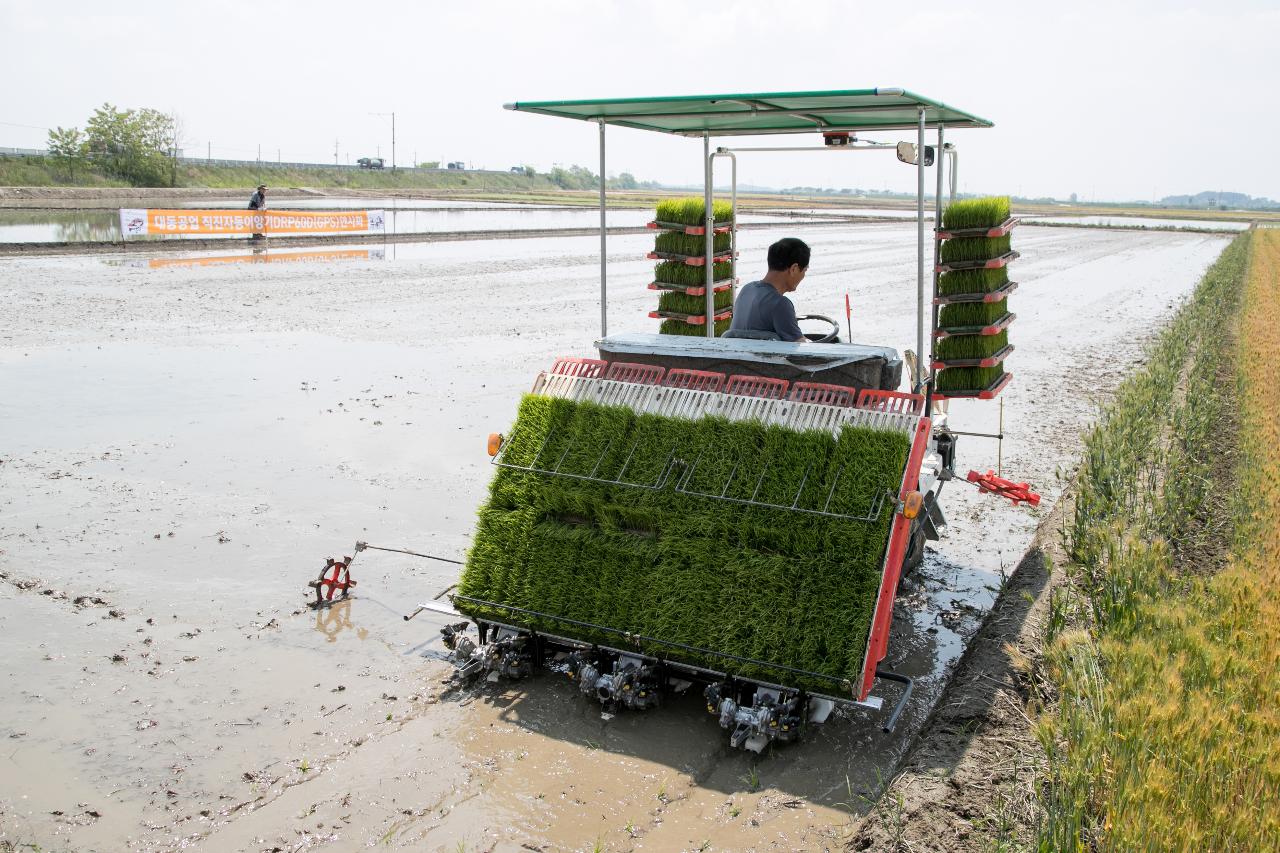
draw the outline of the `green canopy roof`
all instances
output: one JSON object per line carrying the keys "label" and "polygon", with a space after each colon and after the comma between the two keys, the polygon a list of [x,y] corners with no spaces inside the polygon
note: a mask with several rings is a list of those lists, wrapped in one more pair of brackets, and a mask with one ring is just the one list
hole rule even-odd
{"label": "green canopy roof", "polygon": [[828,130],[884,130],[917,128],[919,108],[924,107],[927,127],[993,127],[992,122],[899,88],[806,92],[737,94],[567,101],[518,102],[504,105],[506,109],[593,121],[602,119],[608,124],[688,136],[760,135]]}

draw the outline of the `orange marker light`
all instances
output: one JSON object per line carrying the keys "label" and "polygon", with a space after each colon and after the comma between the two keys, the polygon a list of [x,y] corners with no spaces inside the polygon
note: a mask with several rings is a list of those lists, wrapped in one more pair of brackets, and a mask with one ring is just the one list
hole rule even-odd
{"label": "orange marker light", "polygon": [[923,495],[918,491],[913,491],[908,493],[904,499],[902,513],[905,518],[910,519],[916,518],[919,514],[923,506]]}
{"label": "orange marker light", "polygon": [[501,433],[490,433],[487,442],[487,452],[490,457],[496,456],[503,444],[504,439]]}

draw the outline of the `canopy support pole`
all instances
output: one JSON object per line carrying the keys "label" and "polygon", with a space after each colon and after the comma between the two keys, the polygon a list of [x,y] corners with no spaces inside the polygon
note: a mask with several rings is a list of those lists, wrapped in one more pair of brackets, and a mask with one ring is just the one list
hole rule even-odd
{"label": "canopy support pole", "polygon": [[931,320],[929,334],[930,355],[928,365],[929,384],[926,393],[926,413],[932,413],[932,399],[935,377],[933,370],[935,338],[934,333],[938,324],[939,308],[936,302],[938,296],[939,276],[938,268],[940,261],[940,242],[937,237],[937,233],[942,227],[944,177],[946,158],[944,144],[944,128],[940,123],[937,130],[937,148],[935,156],[936,180],[933,259]]}
{"label": "canopy support pole", "polygon": [[714,283],[714,222],[713,199],[713,161],[710,148],[709,132],[703,131],[704,149],[704,201],[705,293],[706,337],[715,338]]}
{"label": "canopy support pole", "polygon": [[924,348],[924,314],[925,292],[924,274],[925,254],[924,250],[925,240],[924,209],[925,174],[925,133],[926,111],[922,105],[918,110],[917,179],[917,288],[918,303],[917,308],[917,334],[915,392],[919,394],[923,386],[926,369],[926,354]]}
{"label": "canopy support pole", "polygon": [[731,235],[730,249],[731,253],[730,262],[730,277],[731,281],[730,290],[732,298],[736,302],[736,269],[737,241],[736,210],[737,186],[737,170],[736,155],[728,149],[720,147],[711,155],[713,160],[717,157],[726,157],[730,159],[731,167]]}
{"label": "canopy support pole", "polygon": [[606,123],[604,118],[597,119],[599,127],[599,194],[600,230],[600,299],[601,321],[601,339],[607,338],[607,306],[606,237],[607,233],[606,212],[607,208],[606,195]]}

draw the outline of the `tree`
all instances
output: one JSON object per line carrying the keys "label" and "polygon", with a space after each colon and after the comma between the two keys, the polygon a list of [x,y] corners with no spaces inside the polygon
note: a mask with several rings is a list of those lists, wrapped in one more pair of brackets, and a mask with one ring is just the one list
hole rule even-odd
{"label": "tree", "polygon": [[554,167],[548,175],[549,179],[561,189],[574,190],[589,190],[599,185],[597,176],[585,167],[574,165],[567,170],[559,166]]}
{"label": "tree", "polygon": [[57,127],[48,132],[48,149],[55,166],[66,169],[69,179],[74,181],[76,167],[84,160],[85,143],[80,130],[74,127],[68,128]]}
{"label": "tree", "polygon": [[103,103],[86,124],[85,147],[88,155],[108,174],[124,179],[136,186],[159,186],[174,179],[172,158],[176,155],[177,124],[174,117],[153,109],[119,110],[109,103]]}
{"label": "tree", "polygon": [[427,169],[440,169],[440,161],[429,161],[427,162],[423,162],[418,164],[418,168]]}

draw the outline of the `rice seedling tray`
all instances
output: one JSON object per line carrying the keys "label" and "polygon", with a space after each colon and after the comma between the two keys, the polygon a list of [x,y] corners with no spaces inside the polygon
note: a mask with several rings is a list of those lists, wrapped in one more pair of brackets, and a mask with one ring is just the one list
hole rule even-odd
{"label": "rice seedling tray", "polygon": [[[705,285],[684,285],[654,281],[647,286],[651,290],[680,292],[690,296],[698,296],[705,295],[706,291]],[[717,280],[713,285],[713,292],[723,292],[739,282],[737,278]]]}
{"label": "rice seedling tray", "polygon": [[1005,330],[1016,318],[1016,314],[1009,312],[990,325],[980,326],[963,326],[940,328],[935,330],[933,335],[936,340],[956,335],[995,335]]}
{"label": "rice seedling tray", "polygon": [[[684,223],[653,220],[646,224],[647,229],[675,231],[692,236],[704,236],[706,232],[704,225],[689,225]],[[720,234],[729,232],[735,228],[732,224],[717,225],[713,226],[713,233]]]}
{"label": "rice seedling tray", "polygon": [[992,355],[984,358],[936,360],[931,363],[932,369],[939,370],[949,368],[972,367],[993,367],[1002,363],[1015,349],[1014,345],[1007,345]]}
{"label": "rice seedling tray", "polygon": [[[688,314],[671,311],[655,310],[650,312],[648,316],[653,319],[660,319],[681,321],[691,325],[706,325],[706,314]],[[723,320],[732,319],[732,307],[716,312],[714,318],[717,323]]]}
{"label": "rice seedling tray", "polygon": [[990,238],[1006,236],[1020,223],[1019,218],[1009,217],[998,225],[992,226],[983,226],[960,229],[942,229],[936,231],[936,238],[941,239],[947,239],[971,237],[981,237]]}
{"label": "rice seedling tray", "polygon": [[[694,336],[705,337],[705,325],[692,325],[679,320],[665,319],[660,325],[658,333],[662,335]],[[729,329],[731,320],[726,318],[715,322],[714,327],[714,337],[721,337]]]}
{"label": "rice seedling tray", "polygon": [[[564,398],[526,396],[500,456],[453,604],[472,618],[558,636],[577,644],[597,644],[769,683],[843,696],[865,696],[886,648],[893,597],[909,521],[895,511],[896,495],[914,487],[929,436],[928,420],[909,431],[858,426],[806,431],[752,419],[667,416]],[[686,461],[678,472],[672,458]]]}
{"label": "rice seedling tray", "polygon": [[1012,380],[1014,374],[1006,372],[986,388],[978,389],[951,389],[944,392],[936,392],[933,396],[933,400],[960,399],[976,399],[987,400],[992,399],[1000,393]]}
{"label": "rice seedling tray", "polygon": [[937,265],[936,271],[942,273],[960,270],[975,269],[994,269],[1003,267],[1020,257],[1020,253],[1014,249],[997,257],[984,260],[962,261],[954,261]]}
{"label": "rice seedling tray", "polygon": [[966,303],[991,303],[1001,301],[1006,298],[1018,288],[1018,283],[1011,281],[998,289],[988,292],[975,292],[954,294],[935,297],[933,301],[934,305],[944,305]]}
{"label": "rice seedling tray", "polygon": [[[665,260],[681,262],[690,266],[706,266],[706,255],[688,255],[666,252],[650,251],[646,257],[651,260]],[[737,253],[728,250],[715,253],[713,260],[717,262],[727,261],[737,257]]]}

